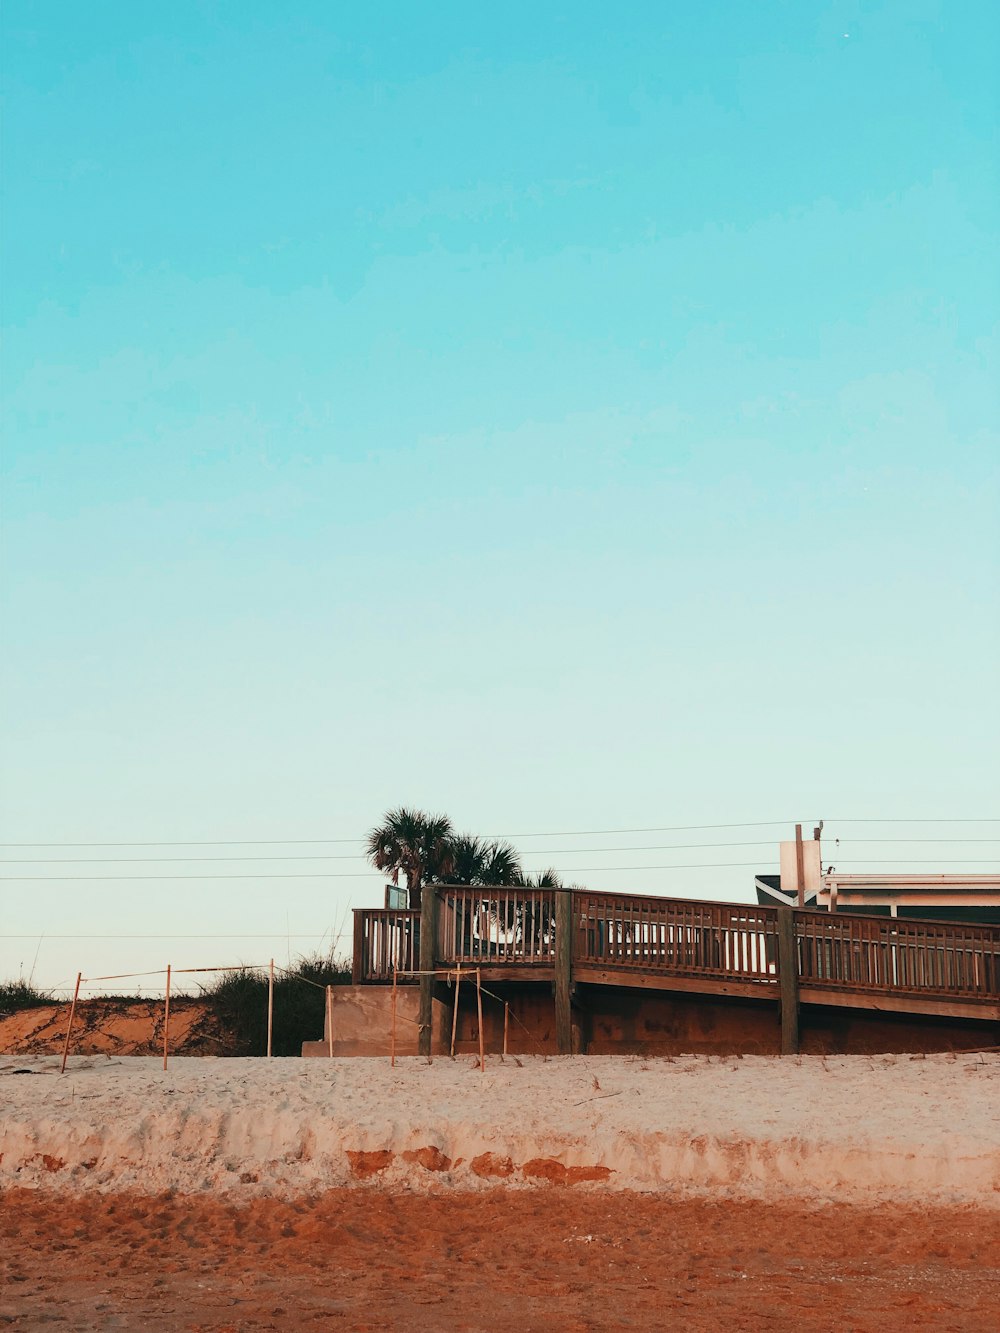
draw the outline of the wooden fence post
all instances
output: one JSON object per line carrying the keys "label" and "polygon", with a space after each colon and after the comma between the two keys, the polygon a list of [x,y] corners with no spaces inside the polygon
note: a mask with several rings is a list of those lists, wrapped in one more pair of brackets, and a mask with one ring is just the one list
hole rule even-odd
{"label": "wooden fence post", "polygon": [[66,1065],[70,1041],[71,1034],[74,1022],[82,974],[78,973],[75,986],[74,994],[71,1006],[67,1030],[64,1045],[60,1073],[64,1073]]}
{"label": "wooden fence post", "polygon": [[269,968],[268,997],[267,1030],[267,1057],[272,1058],[273,1011],[274,989],[274,961],[272,957]]}
{"label": "wooden fence post", "polygon": [[799,984],[797,946],[794,911],[791,907],[781,906],[777,910],[778,975],[780,995],[781,1037],[781,1055],[799,1054]]}
{"label": "wooden fence post", "polygon": [[460,960],[457,964],[455,979],[455,989],[453,1015],[451,1038],[450,1054],[454,1059],[456,1042],[461,978],[461,964]]}
{"label": "wooden fence post", "polygon": [[169,1016],[170,1010],[171,966],[169,964],[166,971],[165,1009],[164,1020],[163,1045],[163,1066],[164,1072],[167,1068],[168,1052]]}
{"label": "wooden fence post", "polygon": [[568,1055],[573,1053],[571,1005],[572,961],[572,894],[570,890],[555,890],[555,1018],[557,1049],[560,1055]]}
{"label": "wooden fence post", "polygon": [[397,969],[394,965],[391,998],[391,1067],[395,1067],[396,1035],[397,993]]}
{"label": "wooden fence post", "polygon": [[481,969],[477,967],[476,972],[478,1020],[479,1040],[479,1054],[480,1070],[485,1073],[484,1039],[483,1026],[482,991],[481,986]]}
{"label": "wooden fence post", "polygon": [[332,1060],[334,1053],[333,1012],[333,994],[332,985],[328,984],[326,988],[326,1026],[329,1054],[329,1056]]}
{"label": "wooden fence post", "polygon": [[436,979],[435,974],[435,956],[437,940],[437,914],[438,898],[436,886],[425,883],[422,887],[421,900],[419,962],[419,1005],[418,1054],[429,1057],[432,1053],[433,999]]}

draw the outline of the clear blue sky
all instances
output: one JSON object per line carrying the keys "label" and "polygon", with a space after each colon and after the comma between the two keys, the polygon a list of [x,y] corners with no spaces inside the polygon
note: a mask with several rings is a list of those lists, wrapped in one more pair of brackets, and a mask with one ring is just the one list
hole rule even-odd
{"label": "clear blue sky", "polygon": [[[1000,733],[997,86],[1000,9],[995,3],[529,4],[132,3],[7,0],[3,7],[3,393],[3,842],[356,838],[399,801],[449,812],[461,829],[521,834],[771,820],[996,816]],[[321,880],[84,880],[0,885],[7,933],[254,931],[307,947],[381,892],[375,876]],[[533,869],[553,861],[595,886],[743,898],[786,827],[689,834],[519,839]],[[77,971],[268,956],[270,942],[66,942],[44,941],[35,978],[54,985]],[[357,861],[3,866],[5,876],[266,871],[358,875]],[[841,847],[841,869],[890,860],[994,869],[1000,842]],[[996,825],[839,827],[844,835],[1000,837]],[[30,969],[37,940],[0,940],[0,977]],[[5,857],[126,856],[128,849],[4,848]],[[213,848],[214,854],[352,854],[338,846]],[[762,847],[673,850],[668,844],[743,839]],[[635,845],[660,850],[549,855],[549,849]],[[591,870],[711,861],[719,870]]]}

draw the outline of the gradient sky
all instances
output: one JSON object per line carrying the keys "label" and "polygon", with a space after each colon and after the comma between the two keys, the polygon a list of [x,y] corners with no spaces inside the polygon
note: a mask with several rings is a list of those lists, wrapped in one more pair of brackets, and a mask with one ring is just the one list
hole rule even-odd
{"label": "gradient sky", "polygon": [[[344,929],[348,906],[381,902],[381,876],[363,873],[352,842],[299,847],[278,840],[358,839],[390,804],[448,811],[462,830],[515,834],[532,870],[552,862],[596,887],[744,898],[794,820],[824,817],[845,837],[901,839],[829,849],[840,869],[996,869],[1000,824],[849,824],[844,821],[995,818],[1000,725],[997,77],[1000,8],[994,3],[526,4],[133,3],[6,0],[3,10],[3,752],[0,978],[30,972],[50,986],[85,973],[292,955]],[[39,858],[214,855],[339,856],[340,861],[69,862]],[[770,827],[583,837],[552,834],[754,822]],[[221,934],[222,940],[57,940],[58,934]],[[255,873],[332,876],[328,879],[130,879],[129,875]],[[234,840],[232,846],[127,848],[10,845]]]}

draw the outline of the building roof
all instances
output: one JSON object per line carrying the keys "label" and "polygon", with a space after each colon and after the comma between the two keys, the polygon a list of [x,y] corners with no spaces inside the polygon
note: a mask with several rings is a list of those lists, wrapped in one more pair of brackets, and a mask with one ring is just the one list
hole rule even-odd
{"label": "building roof", "polygon": [[[1000,875],[967,875],[841,874],[831,870],[823,875],[818,891],[807,891],[804,902],[807,907],[872,915],[987,924],[1000,924]],[[755,877],[757,900],[762,905],[797,905],[796,893],[782,890],[780,876],[776,874],[760,874]]]}

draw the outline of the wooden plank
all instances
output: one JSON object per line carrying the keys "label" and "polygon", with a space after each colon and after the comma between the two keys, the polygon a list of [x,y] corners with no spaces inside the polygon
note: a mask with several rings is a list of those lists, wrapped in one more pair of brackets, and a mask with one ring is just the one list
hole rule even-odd
{"label": "wooden plank", "polygon": [[809,1004],[883,1012],[896,1012],[971,1019],[993,1022],[1000,1022],[1000,1003],[982,1001],[971,997],[965,1001],[902,994],[866,993],[854,990],[837,990],[803,985],[799,993],[800,1004]]}
{"label": "wooden plank", "polygon": [[[484,983],[503,982],[545,983],[551,984],[555,981],[555,968],[549,963],[514,963],[481,968],[482,979]],[[574,972],[578,965],[574,964]]]}
{"label": "wooden plank", "polygon": [[773,1002],[779,992],[775,978],[758,981],[731,980],[655,972],[645,973],[637,970],[608,968],[592,963],[575,963],[574,968],[574,979],[581,982],[635,989],[676,991],[712,995],[745,997]]}

